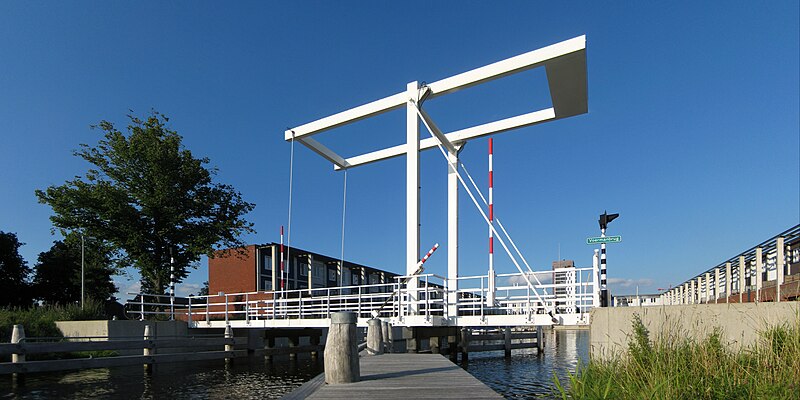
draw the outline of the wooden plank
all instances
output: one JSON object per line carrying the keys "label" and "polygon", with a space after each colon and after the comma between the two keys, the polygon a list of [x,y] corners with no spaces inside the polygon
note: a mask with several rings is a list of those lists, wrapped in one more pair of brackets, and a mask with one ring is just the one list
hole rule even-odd
{"label": "wooden plank", "polygon": [[386,354],[378,356],[369,356],[360,358],[361,381],[356,383],[333,385],[321,385],[318,390],[306,397],[310,399],[346,399],[350,400],[364,398],[374,399],[385,398],[395,398],[480,399],[498,399],[502,397],[470,374],[441,355],[431,354]]}
{"label": "wooden plank", "polygon": [[288,394],[282,397],[281,400],[301,400],[305,399],[324,385],[325,385],[325,376],[324,372],[318,375],[310,380],[306,382],[299,387]]}

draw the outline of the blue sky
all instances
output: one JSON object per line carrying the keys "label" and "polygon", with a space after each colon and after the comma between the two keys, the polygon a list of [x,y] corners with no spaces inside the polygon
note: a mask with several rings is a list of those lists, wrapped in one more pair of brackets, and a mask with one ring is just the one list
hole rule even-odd
{"label": "blue sky", "polygon": [[[589,267],[593,250],[584,240],[599,233],[597,218],[604,210],[621,213],[607,233],[623,236],[623,243],[608,246],[608,272],[614,292],[650,291],[680,282],[800,222],[800,51],[797,2],[622,2],[611,4],[596,2],[362,2],[80,2],[74,3],[0,2],[0,230],[14,232],[26,243],[21,252],[31,265],[52,243],[49,207],[37,203],[33,192],[84,173],[88,166],[70,154],[81,143],[97,143],[100,133],[88,127],[104,118],[123,126],[128,109],[141,116],[153,108],[167,115],[195,156],[207,156],[219,170],[218,181],[232,184],[257,208],[248,216],[259,232],[245,239],[252,243],[278,241],[279,226],[287,221],[289,146],[283,139],[283,130],[404,90],[407,81],[432,81],[583,34],[587,36],[589,114],[495,136],[495,210],[533,266],[546,269],[559,256]],[[404,271],[404,158],[399,158],[349,171],[345,258],[399,272]],[[325,254],[338,255],[341,247],[342,174],[308,149],[297,146],[295,161],[292,244]],[[538,70],[433,100],[428,111],[446,132],[537,109],[550,104],[543,72]],[[431,273],[446,274],[445,162],[437,151],[422,155],[422,254],[436,241],[444,246],[426,265]],[[404,110],[319,135],[318,140],[348,156],[404,142]],[[461,270],[466,275],[486,272],[486,227],[465,194],[461,203]],[[480,185],[486,186],[486,139],[469,142],[461,157]],[[205,259],[178,292],[194,292],[207,277]],[[515,270],[506,256],[496,256],[499,273]],[[119,277],[121,290],[128,290],[138,276]]]}

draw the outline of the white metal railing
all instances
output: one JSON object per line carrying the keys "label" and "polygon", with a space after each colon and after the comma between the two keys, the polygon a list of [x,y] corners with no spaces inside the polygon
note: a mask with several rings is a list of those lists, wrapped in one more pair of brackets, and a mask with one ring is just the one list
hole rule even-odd
{"label": "white metal railing", "polygon": [[194,296],[172,299],[166,295],[136,294],[136,298],[127,302],[127,313],[141,319],[154,317],[185,320],[194,326],[213,321],[241,321],[245,322],[296,319],[328,319],[333,312],[346,311],[355,312],[359,318],[371,318],[375,312],[380,318],[390,318],[402,321],[411,316],[424,318],[424,322],[436,317],[511,315],[530,320],[537,314],[544,314],[554,309],[556,314],[584,314],[594,305],[595,291],[593,268],[564,268],[557,271],[534,272],[544,283],[534,286],[537,296],[521,274],[496,274],[495,304],[487,304],[488,286],[488,275],[459,277],[455,308],[448,305],[448,279],[434,274],[421,274],[412,278],[418,281],[417,289],[409,289],[405,276],[395,277],[395,282],[390,283],[276,291],[267,291]]}

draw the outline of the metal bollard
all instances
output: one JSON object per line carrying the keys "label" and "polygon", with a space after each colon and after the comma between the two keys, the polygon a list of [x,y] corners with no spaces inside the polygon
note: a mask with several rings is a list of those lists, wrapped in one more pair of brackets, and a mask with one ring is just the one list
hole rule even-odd
{"label": "metal bollard", "polygon": [[336,384],[358,382],[360,379],[360,370],[358,352],[358,346],[356,332],[356,324],[357,318],[355,313],[351,312],[337,312],[331,314],[331,323],[327,337],[324,355],[325,382],[329,384]]}
{"label": "metal bollard", "polygon": [[372,356],[377,355],[382,355],[384,352],[384,344],[382,332],[382,324],[380,320],[376,318],[368,319],[367,342],[367,354]]}

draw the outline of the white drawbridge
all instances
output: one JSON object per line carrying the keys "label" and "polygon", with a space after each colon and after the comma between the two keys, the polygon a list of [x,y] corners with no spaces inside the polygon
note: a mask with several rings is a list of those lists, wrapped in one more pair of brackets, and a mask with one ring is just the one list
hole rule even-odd
{"label": "white drawbridge", "polygon": [[[406,276],[414,275],[420,258],[420,151],[438,147],[447,163],[447,276],[419,275],[392,284],[312,289],[284,292],[283,298],[271,292],[224,295],[224,302],[217,298],[196,299],[190,312],[187,307],[184,313],[194,326],[214,326],[219,323],[252,326],[327,326],[327,316],[334,311],[356,311],[362,323],[393,293],[399,294],[380,313],[381,317],[391,319],[395,324],[408,326],[490,326],[572,324],[585,323],[588,318],[584,311],[598,303],[597,264],[590,268],[558,271],[571,277],[562,283],[542,283],[553,281],[553,271],[534,272],[497,218],[498,231],[484,210],[488,203],[459,159],[459,152],[468,141],[489,135],[587,113],[586,36],[580,36],[431,83],[410,82],[402,92],[287,130],[284,140],[300,142],[333,164],[336,170],[344,170],[399,156],[406,155]],[[441,131],[424,108],[424,101],[463,89],[538,67],[545,67],[551,99],[551,107],[447,133]],[[458,204],[459,184],[464,188],[494,236],[511,259],[517,271],[510,274],[496,274],[492,268],[483,276],[460,276],[459,271],[458,242]],[[347,158],[341,156],[314,139],[313,135],[402,107],[406,109],[406,143]],[[431,136],[420,138],[420,121]],[[146,313],[143,299],[141,314]]]}

